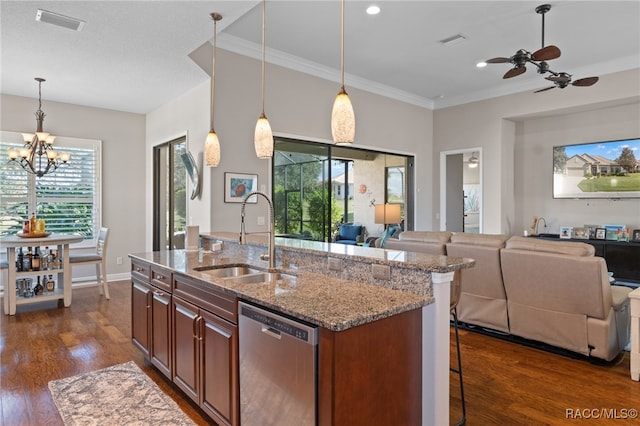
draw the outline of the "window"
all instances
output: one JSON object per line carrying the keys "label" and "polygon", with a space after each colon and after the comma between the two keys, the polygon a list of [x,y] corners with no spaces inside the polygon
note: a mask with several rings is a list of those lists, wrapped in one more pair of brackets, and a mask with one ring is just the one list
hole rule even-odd
{"label": "window", "polygon": [[[22,229],[22,221],[29,218],[34,211],[37,217],[45,219],[47,231],[63,234],[77,233],[83,235],[87,246],[92,245],[101,224],[101,141],[61,137],[57,137],[54,145],[57,150],[71,153],[71,159],[69,163],[40,178],[26,172],[18,165],[9,161],[0,161],[0,235],[14,234]],[[1,132],[0,145],[0,155],[5,155],[9,148],[23,146],[21,134],[12,132]]]}

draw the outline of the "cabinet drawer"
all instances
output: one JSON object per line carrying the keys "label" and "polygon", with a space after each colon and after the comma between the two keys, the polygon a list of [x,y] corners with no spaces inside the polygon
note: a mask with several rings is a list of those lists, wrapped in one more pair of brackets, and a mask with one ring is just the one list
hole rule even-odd
{"label": "cabinet drawer", "polygon": [[173,276],[173,294],[177,295],[201,308],[213,313],[229,321],[234,324],[237,324],[237,298],[222,291],[217,289],[212,285],[190,277],[175,273]]}
{"label": "cabinet drawer", "polygon": [[172,291],[171,285],[172,283],[172,274],[170,271],[160,267],[152,266],[151,269],[151,283],[155,286],[165,291],[170,292]]}
{"label": "cabinet drawer", "polygon": [[142,262],[132,260],[131,265],[131,275],[136,277],[148,283],[150,282],[150,265]]}

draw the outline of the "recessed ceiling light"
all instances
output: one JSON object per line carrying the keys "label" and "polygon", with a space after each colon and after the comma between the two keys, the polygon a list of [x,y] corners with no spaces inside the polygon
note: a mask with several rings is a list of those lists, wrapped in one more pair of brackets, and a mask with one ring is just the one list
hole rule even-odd
{"label": "recessed ceiling light", "polygon": [[479,62],[476,65],[477,68],[483,68],[487,66],[487,63],[483,61]]}
{"label": "recessed ceiling light", "polygon": [[368,7],[367,6],[366,13],[370,15],[375,15],[379,14],[381,10],[379,6],[375,5],[372,5]]}

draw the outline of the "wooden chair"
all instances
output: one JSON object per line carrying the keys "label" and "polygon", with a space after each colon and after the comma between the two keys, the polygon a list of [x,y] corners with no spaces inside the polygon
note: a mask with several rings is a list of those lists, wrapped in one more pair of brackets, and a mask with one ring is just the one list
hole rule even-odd
{"label": "wooden chair", "polygon": [[106,299],[110,299],[107,277],[106,267],[107,249],[108,228],[102,227],[100,229],[97,241],[95,253],[88,253],[70,254],[69,259],[71,266],[82,265],[95,264],[96,270],[96,278],[100,294],[104,294]]}

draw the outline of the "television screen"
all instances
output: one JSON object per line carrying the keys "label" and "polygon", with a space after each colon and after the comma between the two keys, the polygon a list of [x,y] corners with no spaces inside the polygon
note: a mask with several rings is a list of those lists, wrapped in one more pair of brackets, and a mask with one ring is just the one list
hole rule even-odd
{"label": "television screen", "polygon": [[640,139],[625,139],[573,145],[555,146],[553,150],[553,198],[640,198]]}

